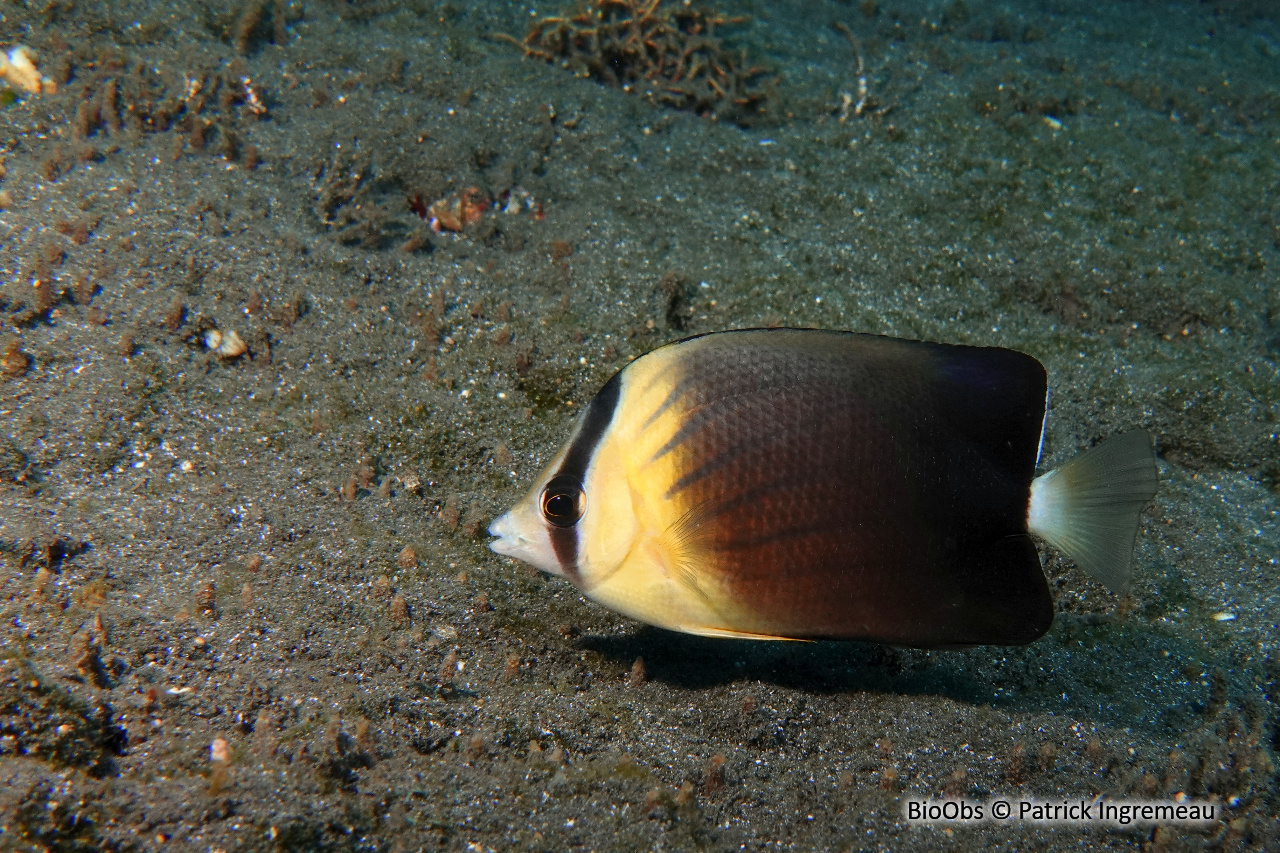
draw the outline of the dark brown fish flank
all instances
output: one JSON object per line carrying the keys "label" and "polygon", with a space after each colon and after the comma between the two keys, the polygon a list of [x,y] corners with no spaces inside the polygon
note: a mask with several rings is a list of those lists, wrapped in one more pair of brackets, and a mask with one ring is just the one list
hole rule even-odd
{"label": "dark brown fish flank", "polygon": [[710,401],[697,408],[683,412],[681,426],[672,437],[649,458],[649,465],[677,449],[686,449],[700,438],[704,438],[707,430],[720,428],[723,424],[750,417],[750,409],[769,408],[769,396],[786,393],[786,389],[765,389],[754,395],[737,394]]}
{"label": "dark brown fish flank", "polygon": [[[699,360],[700,364],[694,374],[685,369],[662,403],[648,416],[641,426],[642,431],[653,425],[676,404],[683,402],[683,410],[689,417],[696,417],[696,413],[710,404],[742,396],[744,394],[722,393],[713,381],[708,388],[708,377],[731,376],[736,369],[740,373],[743,367],[742,362],[726,359],[722,360],[715,357],[717,353],[714,349],[706,353],[699,353],[706,357]],[[651,380],[649,387],[664,378],[660,375]],[[654,456],[654,461],[662,455],[661,451]],[[753,388],[751,393],[755,393],[759,388]],[[683,400],[687,396],[691,396],[690,400]]]}
{"label": "dark brown fish flank", "polygon": [[674,443],[683,467],[671,492],[683,507],[698,507],[693,544],[703,553],[703,571],[717,575],[738,600],[757,614],[759,631],[790,636],[863,636],[912,644],[1028,641],[1027,631],[1051,617],[1048,594],[1033,548],[999,543],[1025,535],[1025,509],[1043,409],[1043,371],[1035,360],[1018,354],[842,334],[757,332],[727,335],[693,351],[681,366],[691,384],[682,397],[700,404]]}
{"label": "dark brown fish flank", "polygon": [[[693,413],[671,444],[687,443],[687,454],[707,470],[689,472],[673,487],[672,494],[724,463],[720,454],[747,454],[778,465],[780,453],[835,452],[851,440],[853,422],[871,409],[860,402],[865,390],[873,384],[867,373],[854,359],[815,358],[812,353],[794,353],[786,349],[751,359],[764,375],[754,390],[749,384],[756,371],[746,375],[740,361],[691,365],[690,370],[712,388],[702,395],[707,401],[700,412]],[[721,399],[706,399],[712,394],[719,394]]]}
{"label": "dark brown fish flank", "polygon": [[[796,523],[808,528],[815,522],[833,527],[844,527],[869,518],[865,510],[860,517],[847,496],[865,478],[873,487],[890,478],[889,467],[898,471],[897,480],[908,480],[902,465],[894,461],[892,452],[869,459],[859,458],[849,434],[888,433],[856,399],[836,397],[813,388],[793,387],[775,401],[774,419],[767,418],[768,408],[757,407],[750,418],[720,424],[719,436],[701,435],[702,441],[691,441],[690,457],[697,460],[710,455],[710,461],[681,476],[669,492],[690,491],[682,500],[711,508],[703,514],[717,516],[718,546],[735,547],[745,539],[778,538],[780,526]],[[881,498],[890,497],[880,487]]]}
{"label": "dark brown fish flank", "polygon": [[[790,406],[796,407],[801,416],[812,408],[798,398],[797,389],[778,387],[756,396],[739,395],[730,399],[709,404],[691,418],[664,448],[654,455],[653,460],[682,445],[687,458],[699,461],[695,468],[679,476],[664,495],[670,498],[730,465],[743,462],[743,457],[772,460],[773,464],[786,464],[786,459],[778,454],[805,453],[805,445],[792,429],[779,428],[777,410]],[[820,399],[826,396],[819,389],[812,388],[812,398]],[[838,434],[830,438],[838,442],[845,436]]]}
{"label": "dark brown fish flank", "polygon": [[794,477],[759,481],[732,496],[718,501],[708,500],[685,512],[678,525],[685,530],[685,536],[696,541],[709,554],[745,549],[761,543],[808,535],[815,528],[787,527],[777,532],[759,531],[759,526],[749,524],[758,507],[770,501],[779,502],[786,496],[794,494],[794,499],[787,499],[788,511],[797,513],[802,518],[815,519],[819,514],[805,511],[804,504],[817,504],[837,498],[840,494],[824,494],[820,484]]}
{"label": "dark brown fish flank", "polygon": [[[680,399],[688,395],[689,399],[683,401],[685,411],[695,410],[713,400],[735,395],[725,389],[735,384],[742,386],[741,378],[745,367],[742,352],[733,345],[726,346],[726,341],[737,341],[739,335],[746,337],[759,334],[761,330],[741,330],[733,332],[718,333],[713,336],[696,336],[671,345],[687,347],[689,355],[676,363],[680,374],[676,383],[656,412],[643,425],[648,427]],[[768,385],[765,375],[779,373],[770,363],[778,361],[776,354],[765,352],[752,354],[760,359],[750,366],[752,376],[757,380],[745,384],[746,390],[737,393],[753,393]],[[659,376],[651,380],[650,386],[666,377]],[[784,333],[795,330],[769,330]]]}
{"label": "dark brown fish flank", "polygon": [[[687,396],[681,411],[684,421],[675,435],[650,458],[651,463],[679,447],[706,467],[704,474],[723,465],[729,457],[719,457],[718,447],[728,446],[732,453],[774,451],[771,443],[783,420],[778,413],[788,405],[795,406],[800,420],[789,433],[798,441],[808,435],[812,422],[832,393],[866,380],[866,371],[853,358],[832,358],[833,351],[795,346],[802,341],[797,336],[786,342],[775,335],[786,335],[793,330],[773,330],[764,333],[780,346],[749,351],[750,365],[744,365],[741,343],[749,336],[760,336],[761,331],[732,333],[711,341],[705,341],[681,363],[682,378],[662,408],[666,409],[678,397]],[[685,488],[701,475],[692,471],[670,489],[669,496]],[[743,437],[740,426],[754,424],[762,428],[759,434]],[[830,438],[839,441],[844,435],[838,432]],[[802,386],[809,393],[800,395],[797,386]],[[849,336],[831,335],[837,341]]]}
{"label": "dark brown fish flank", "polygon": [[[907,503],[921,503],[923,496],[911,494],[904,485],[910,481],[905,466],[893,457],[899,454],[890,446],[876,460],[859,460],[851,450],[834,446],[815,454],[803,446],[784,440],[774,453],[745,454],[719,471],[709,473],[691,488],[691,499],[707,507],[703,514],[717,519],[717,549],[739,549],[753,542],[784,539],[783,532],[797,526],[809,531],[815,524],[835,529],[853,529],[860,526],[876,529],[878,520],[887,513],[901,515]],[[864,436],[879,428],[870,422],[859,425],[858,432]],[[856,495],[870,492],[870,506],[862,506]],[[760,456],[770,457],[767,463]]]}
{"label": "dark brown fish flank", "polygon": [[[762,479],[763,491],[750,502],[734,501],[736,508],[720,515],[711,538],[710,556],[722,578],[728,579],[737,599],[750,603],[760,615],[775,618],[769,627],[814,634],[837,633],[851,622],[865,621],[884,609],[893,598],[886,587],[877,594],[879,577],[935,562],[941,554],[939,544],[924,525],[918,498],[909,492],[909,480],[901,475],[888,442],[879,442],[881,465],[862,468],[869,487],[861,491],[850,487],[847,468],[836,457],[825,456],[815,465],[798,464],[793,485]],[[797,465],[794,458],[782,464]]]}
{"label": "dark brown fish flank", "polygon": [[[662,403],[645,419],[640,428],[641,432],[648,429],[673,407],[689,389],[692,383],[688,377],[681,377],[671,389]],[[654,384],[667,378],[666,374],[658,373],[648,384],[645,390],[646,393]]]}

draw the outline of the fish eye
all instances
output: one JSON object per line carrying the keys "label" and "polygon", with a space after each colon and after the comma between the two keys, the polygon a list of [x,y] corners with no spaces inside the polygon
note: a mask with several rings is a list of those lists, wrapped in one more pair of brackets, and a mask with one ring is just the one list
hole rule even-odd
{"label": "fish eye", "polygon": [[558,527],[571,527],[579,521],[585,509],[585,494],[579,482],[572,477],[562,476],[552,479],[542,491],[540,504],[543,517],[550,523]]}

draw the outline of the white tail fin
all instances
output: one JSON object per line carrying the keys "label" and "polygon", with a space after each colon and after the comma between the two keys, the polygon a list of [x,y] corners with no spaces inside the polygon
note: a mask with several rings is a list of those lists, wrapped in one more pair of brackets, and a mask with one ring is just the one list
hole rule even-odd
{"label": "white tail fin", "polygon": [[1149,435],[1144,429],[1117,436],[1075,457],[1066,464],[1035,479],[1032,484],[1028,524],[1030,532],[1066,554],[1091,576],[1119,594],[1126,592],[1130,583],[1132,554],[1141,511],[1156,493],[1158,473]]}

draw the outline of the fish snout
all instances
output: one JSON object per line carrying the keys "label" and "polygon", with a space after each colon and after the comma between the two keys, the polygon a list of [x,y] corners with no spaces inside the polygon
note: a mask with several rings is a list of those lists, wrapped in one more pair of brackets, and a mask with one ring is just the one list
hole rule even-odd
{"label": "fish snout", "polygon": [[490,524],[488,531],[495,539],[489,543],[490,549],[497,554],[526,562],[538,569],[556,575],[564,574],[545,526],[532,516],[528,507],[523,505],[498,517]]}
{"label": "fish snout", "polygon": [[489,543],[489,547],[496,553],[506,556],[515,556],[515,552],[518,547],[520,538],[517,534],[511,513],[507,512],[493,520],[488,528],[488,533],[497,538]]}

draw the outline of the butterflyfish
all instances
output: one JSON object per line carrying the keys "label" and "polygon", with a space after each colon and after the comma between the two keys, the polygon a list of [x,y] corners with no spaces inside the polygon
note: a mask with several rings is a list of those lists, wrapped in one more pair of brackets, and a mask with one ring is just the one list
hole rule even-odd
{"label": "butterflyfish", "polygon": [[1047,406],[1047,372],[1036,358],[1012,349],[941,344],[830,330],[756,329],[711,333],[666,345],[637,358],[615,374],[583,410],[569,439],[523,500],[491,524],[492,550],[567,579],[593,601],[643,623],[697,635],[767,639],[850,638],[921,648],[1026,644],[1042,636],[1052,624],[1054,607],[1033,536],[1056,548],[1117,593],[1127,590],[1140,513],[1156,492],[1157,470],[1150,438],[1142,429],[1119,434],[1037,478]]}

